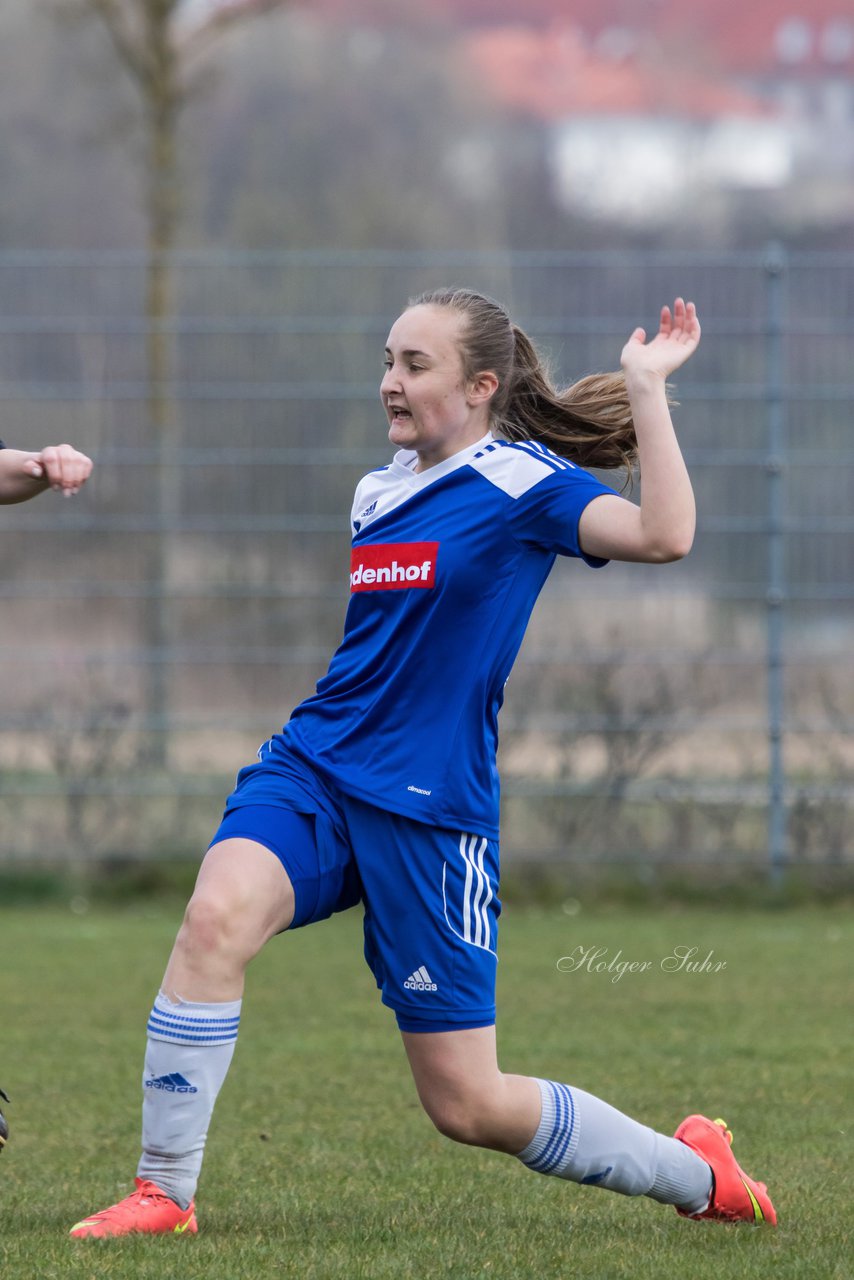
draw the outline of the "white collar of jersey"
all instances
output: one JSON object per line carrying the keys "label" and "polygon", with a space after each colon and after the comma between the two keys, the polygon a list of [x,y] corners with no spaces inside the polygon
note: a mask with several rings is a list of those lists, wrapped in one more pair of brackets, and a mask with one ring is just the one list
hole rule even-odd
{"label": "white collar of jersey", "polygon": [[479,451],[492,442],[494,438],[490,431],[480,440],[422,472],[415,472],[413,469],[418,460],[418,452],[411,450],[400,450],[394,455],[391,468],[409,481],[413,487],[423,487],[464,465]]}

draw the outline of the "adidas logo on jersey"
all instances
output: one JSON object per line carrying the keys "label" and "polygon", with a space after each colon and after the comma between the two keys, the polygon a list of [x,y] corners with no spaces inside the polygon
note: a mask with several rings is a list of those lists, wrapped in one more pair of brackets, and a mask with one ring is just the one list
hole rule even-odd
{"label": "adidas logo on jersey", "polygon": [[144,1087],[172,1093],[191,1094],[198,1093],[198,1088],[179,1073],[175,1072],[155,1078],[147,1079],[144,1083]]}
{"label": "adidas logo on jersey", "polygon": [[437,984],[433,982],[425,967],[421,966],[403,984],[405,989],[414,991],[425,992],[434,992],[438,990]]}
{"label": "adidas logo on jersey", "polygon": [[419,543],[369,544],[353,548],[351,554],[350,588],[352,592],[416,588],[432,588],[435,584],[436,561],[439,545],[436,541]]}
{"label": "adidas logo on jersey", "polygon": [[359,533],[362,527],[363,521],[367,519],[374,514],[377,506],[377,501],[374,501],[353,520],[353,527],[355,532]]}

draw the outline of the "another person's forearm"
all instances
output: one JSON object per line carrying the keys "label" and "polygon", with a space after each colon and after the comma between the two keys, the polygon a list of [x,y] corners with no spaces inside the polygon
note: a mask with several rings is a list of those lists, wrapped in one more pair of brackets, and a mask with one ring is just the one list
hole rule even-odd
{"label": "another person's forearm", "polygon": [[31,453],[7,448],[0,451],[0,504],[13,504],[26,501],[42,492],[49,487],[49,482],[41,467],[29,465],[33,462]]}

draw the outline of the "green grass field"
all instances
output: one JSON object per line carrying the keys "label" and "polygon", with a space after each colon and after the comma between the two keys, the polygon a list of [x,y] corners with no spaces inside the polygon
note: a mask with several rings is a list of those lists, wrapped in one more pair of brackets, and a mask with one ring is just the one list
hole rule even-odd
{"label": "green grass field", "polygon": [[[842,908],[799,908],[770,912],[639,907],[629,910],[508,909],[502,921],[499,1040],[504,1067],[576,1083],[668,1133],[692,1109],[727,1117],[744,1167],[769,1183],[781,1219],[778,1230],[687,1222],[665,1207],[533,1175],[510,1158],[455,1146],[435,1133],[417,1104],[391,1013],[381,1006],[361,957],[357,913],[273,942],[250,970],[240,1043],[213,1122],[199,1202],[200,1234],[194,1238],[73,1243],[65,1235],[72,1222],[130,1191],[137,1156],[140,1072],[145,1021],[177,923],[177,911],[160,907],[71,912],[22,906],[0,912],[1,1082],[12,1098],[10,1143],[0,1162],[0,1257],[4,1279],[300,1276],[319,1280],[560,1277],[713,1280],[854,1277],[851,1238],[851,962],[854,925]],[[642,972],[559,971],[558,960],[601,947],[604,961],[648,963]],[[703,972],[665,971],[662,962],[680,947],[697,948],[696,963],[713,956]]]}

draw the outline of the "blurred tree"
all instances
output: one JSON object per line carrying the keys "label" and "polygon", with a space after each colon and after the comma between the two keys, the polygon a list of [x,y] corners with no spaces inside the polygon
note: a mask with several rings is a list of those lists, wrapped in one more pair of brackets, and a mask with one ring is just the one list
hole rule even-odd
{"label": "blurred tree", "polygon": [[499,248],[505,245],[503,204],[492,187],[492,158],[471,149],[469,139],[493,113],[470,93],[456,63],[455,29],[425,12],[419,24],[409,11],[380,28],[364,29],[347,21],[318,17],[309,5],[295,3],[264,40],[265,30],[250,25],[228,45],[228,72],[232,93],[197,99],[188,115],[189,163],[196,166],[194,225],[208,241],[257,248],[391,248],[434,249]]}
{"label": "blurred tree", "polygon": [[151,722],[148,761],[157,767],[167,764],[168,664],[162,659],[170,641],[168,585],[170,534],[178,509],[179,470],[171,464],[167,450],[176,443],[177,421],[170,389],[171,375],[169,318],[173,310],[171,261],[179,226],[181,179],[177,133],[182,112],[200,87],[204,56],[229,29],[285,6],[286,0],[56,0],[57,11],[63,16],[99,20],[107,34],[113,51],[136,91],[144,140],[143,182],[147,237],[145,307],[147,354],[147,415],[155,464],[158,528],[152,543],[151,596],[146,615],[146,642],[149,652],[148,712]]}

